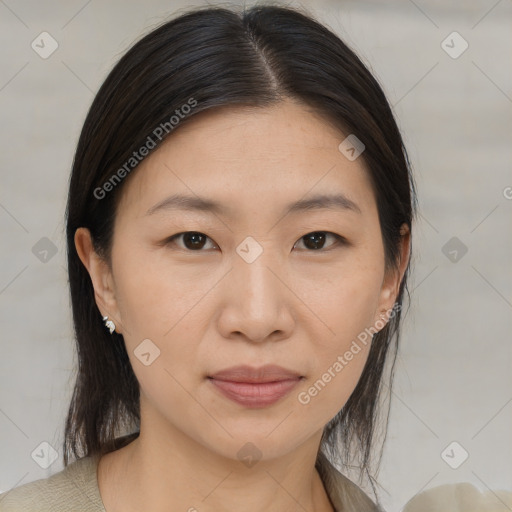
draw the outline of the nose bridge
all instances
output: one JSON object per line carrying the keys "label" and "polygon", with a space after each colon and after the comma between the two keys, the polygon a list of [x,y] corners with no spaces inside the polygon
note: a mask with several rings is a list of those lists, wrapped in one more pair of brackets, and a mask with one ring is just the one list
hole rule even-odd
{"label": "nose bridge", "polygon": [[281,272],[277,247],[272,248],[269,238],[265,240],[247,237],[236,249],[230,274],[231,290],[226,308],[222,315],[221,327],[227,337],[234,332],[241,333],[253,341],[263,341],[275,331],[283,333],[288,332],[291,327],[291,315],[286,312],[285,296],[286,288],[278,277]]}
{"label": "nose bridge", "polygon": [[250,308],[254,313],[259,309],[263,310],[264,307],[275,308],[279,300],[281,284],[274,274],[279,273],[277,253],[277,248],[270,248],[269,237],[265,241],[262,236],[257,239],[253,237],[247,237],[236,249],[237,254],[235,258],[233,271],[234,277],[241,291],[240,299],[248,301]]}

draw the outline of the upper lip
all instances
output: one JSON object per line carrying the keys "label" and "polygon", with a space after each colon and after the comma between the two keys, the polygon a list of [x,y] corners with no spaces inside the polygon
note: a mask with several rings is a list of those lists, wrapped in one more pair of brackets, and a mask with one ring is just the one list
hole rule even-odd
{"label": "upper lip", "polygon": [[258,368],[245,365],[241,365],[228,368],[208,376],[213,379],[236,382],[257,383],[263,383],[287,380],[301,378],[300,374],[292,370],[287,369],[277,365],[266,365]]}

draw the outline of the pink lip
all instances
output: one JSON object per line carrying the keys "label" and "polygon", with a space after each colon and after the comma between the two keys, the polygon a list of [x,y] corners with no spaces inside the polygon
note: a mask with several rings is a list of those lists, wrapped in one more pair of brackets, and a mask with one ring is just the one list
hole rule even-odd
{"label": "pink lip", "polygon": [[243,366],[232,367],[207,377],[223,395],[235,402],[246,407],[264,407],[273,404],[286,395],[298,384],[302,377],[297,373],[275,365],[268,365],[258,368]]}

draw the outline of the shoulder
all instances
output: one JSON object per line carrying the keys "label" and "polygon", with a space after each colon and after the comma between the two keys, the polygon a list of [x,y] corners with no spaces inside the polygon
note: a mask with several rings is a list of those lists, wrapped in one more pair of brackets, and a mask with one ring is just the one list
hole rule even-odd
{"label": "shoulder", "polygon": [[444,484],[424,491],[416,495],[408,501],[403,509],[403,512],[427,512],[431,510],[436,510],[445,509],[454,512],[472,510],[477,510],[480,512],[506,512],[512,510],[512,492],[504,490],[489,489],[486,491],[482,492],[469,482],[462,482],[453,484]]}
{"label": "shoulder", "polygon": [[61,471],[49,477],[24,484],[0,495],[0,512],[97,512],[105,512],[101,499],[97,483],[97,464],[99,459],[98,455],[79,459],[71,463]]}
{"label": "shoulder", "polygon": [[317,462],[316,466],[318,470],[330,499],[336,511],[351,512],[384,512],[382,508],[375,504],[365,492],[357,485],[339,471],[336,468],[328,459],[323,452],[320,451],[317,458]]}

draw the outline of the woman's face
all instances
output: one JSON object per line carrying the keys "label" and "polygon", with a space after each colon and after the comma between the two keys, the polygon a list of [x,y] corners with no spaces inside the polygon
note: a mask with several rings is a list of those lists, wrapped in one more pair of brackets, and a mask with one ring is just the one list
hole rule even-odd
{"label": "woman's face", "polygon": [[[142,425],[151,423],[160,434],[179,432],[214,452],[236,459],[246,450],[259,450],[261,458],[273,458],[289,452],[320,432],[346,402],[358,382],[370,348],[371,337],[367,334],[383,327],[380,317],[393,307],[402,273],[385,275],[383,244],[374,194],[362,158],[350,160],[337,148],[346,136],[303,107],[287,101],[274,108],[254,109],[226,108],[201,114],[177,129],[163,145],[143,161],[125,183],[115,222],[111,271],[104,269],[111,292],[107,293],[97,276],[93,276],[100,311],[112,317],[124,339],[133,369],[140,384]],[[232,383],[250,380],[244,372],[211,379],[217,372],[241,365],[252,367],[259,383]],[[256,373],[263,365],[278,365],[292,373]],[[305,204],[320,196],[336,198],[321,206],[319,200],[306,208],[290,206]],[[216,208],[197,208],[200,199],[217,204]],[[174,195],[187,196],[180,201],[164,202]]]}

